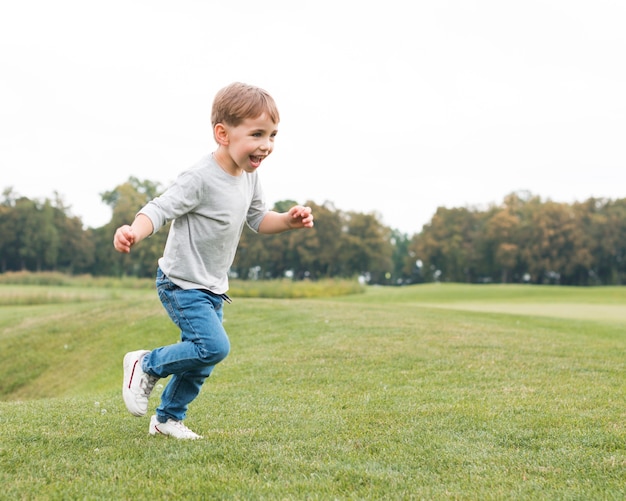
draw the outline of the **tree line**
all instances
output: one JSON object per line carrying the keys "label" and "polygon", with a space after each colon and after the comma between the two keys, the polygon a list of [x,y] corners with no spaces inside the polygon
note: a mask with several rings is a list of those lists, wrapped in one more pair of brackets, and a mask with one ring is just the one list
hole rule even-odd
{"label": "tree line", "polygon": [[420,234],[413,237],[408,254],[417,258],[424,277],[459,282],[514,282],[553,283],[567,285],[623,285],[626,281],[626,199],[611,200],[594,198],[571,204],[546,201],[527,192],[509,194],[501,204],[482,211],[468,208],[438,209],[429,224],[425,225]]}
{"label": "tree line", "polygon": [[[316,224],[312,230],[274,235],[257,235],[245,227],[231,274],[243,279],[272,279],[279,278],[308,279],[358,277],[370,284],[403,284],[437,281],[464,282],[520,282],[578,285],[620,285],[626,283],[626,199],[613,200],[592,198],[571,204],[558,203],[523,192],[509,194],[502,203],[484,209],[440,207],[419,233],[408,235],[382,224],[379,214],[341,211],[328,201],[321,205],[308,201],[315,214]],[[0,271],[60,271],[73,274],[152,277],[166,240],[166,227],[133,249],[129,256],[113,251],[112,239],[115,228],[133,220],[137,210],[161,192],[160,184],[131,177],[128,181],[101,195],[102,201],[112,209],[111,221],[100,228],[85,228],[80,218],[73,216],[57,192],[52,199],[34,200],[17,195],[11,188],[5,189],[0,204]],[[283,211],[294,205],[295,201],[285,200],[276,204],[274,210]]]}

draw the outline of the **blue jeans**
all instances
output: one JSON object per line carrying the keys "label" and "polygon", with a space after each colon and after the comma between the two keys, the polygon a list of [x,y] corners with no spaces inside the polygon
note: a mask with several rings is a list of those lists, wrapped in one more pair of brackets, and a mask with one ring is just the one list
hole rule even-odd
{"label": "blue jeans", "polygon": [[211,373],[216,365],[228,355],[230,348],[230,342],[222,324],[223,316],[223,298],[206,290],[195,289],[187,290],[177,286],[158,268],[156,282],[159,297],[170,318],[181,330],[181,342],[155,349],[143,359],[143,370],[151,375],[163,378],[172,375],[161,396],[161,403],[156,412],[159,421],[166,421],[169,417],[179,421],[185,418],[189,403],[197,396],[205,380]]}

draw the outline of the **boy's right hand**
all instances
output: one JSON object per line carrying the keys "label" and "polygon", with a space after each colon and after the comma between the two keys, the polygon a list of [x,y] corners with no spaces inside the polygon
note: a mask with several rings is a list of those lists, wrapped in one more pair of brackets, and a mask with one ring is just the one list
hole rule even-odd
{"label": "boy's right hand", "polygon": [[116,230],[113,241],[113,244],[116,250],[123,253],[129,253],[132,246],[135,242],[135,235],[133,229],[128,225],[123,225]]}

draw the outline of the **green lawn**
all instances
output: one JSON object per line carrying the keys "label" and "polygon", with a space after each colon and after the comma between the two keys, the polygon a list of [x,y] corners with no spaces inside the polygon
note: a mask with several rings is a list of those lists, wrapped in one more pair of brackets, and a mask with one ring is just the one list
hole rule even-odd
{"label": "green lawn", "polygon": [[[162,311],[154,291],[71,287],[4,286],[0,291],[0,498],[13,499],[562,499],[626,499],[626,288],[574,288],[519,286],[426,285],[401,288],[368,288],[365,294],[313,299],[261,299],[237,297],[226,309],[226,326],[232,342],[232,353],[217,369],[190,410],[187,425],[205,437],[203,441],[184,442],[147,435],[148,417],[136,418],[126,412],[120,393],[124,352],[174,342],[178,333]],[[160,386],[150,404],[156,408]]]}

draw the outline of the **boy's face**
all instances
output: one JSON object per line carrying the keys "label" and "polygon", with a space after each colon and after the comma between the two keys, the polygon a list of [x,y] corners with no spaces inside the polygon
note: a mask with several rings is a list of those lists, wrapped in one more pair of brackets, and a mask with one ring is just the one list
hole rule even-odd
{"label": "boy's face", "polygon": [[235,127],[227,125],[223,125],[227,136],[227,142],[226,146],[231,165],[225,167],[234,174],[238,174],[242,170],[249,173],[254,172],[261,164],[264,159],[273,151],[274,145],[274,140],[277,133],[277,126],[265,113],[258,117],[253,119],[247,118],[239,125]]}

